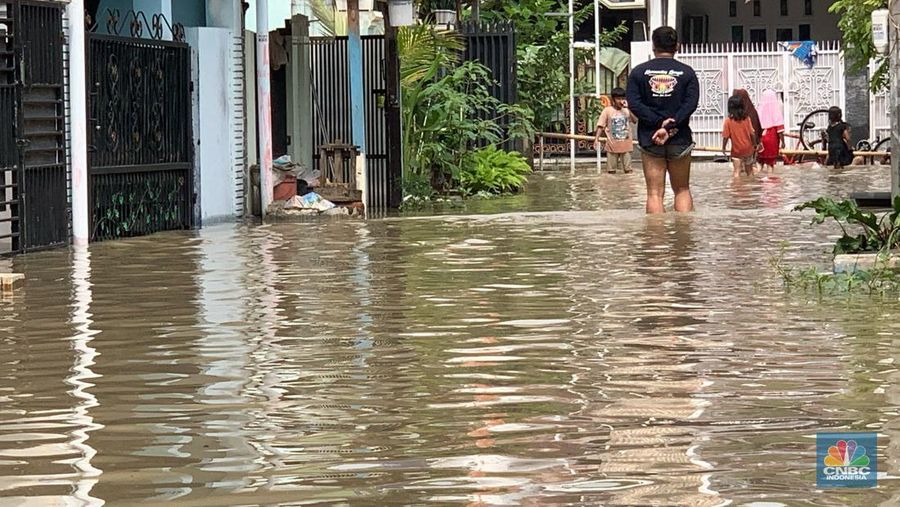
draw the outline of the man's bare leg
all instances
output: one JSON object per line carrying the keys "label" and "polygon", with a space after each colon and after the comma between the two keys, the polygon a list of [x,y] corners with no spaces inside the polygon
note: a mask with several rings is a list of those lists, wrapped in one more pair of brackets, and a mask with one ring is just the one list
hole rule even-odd
{"label": "man's bare leg", "polygon": [[664,158],[656,157],[645,154],[642,157],[643,167],[647,190],[646,213],[653,214],[665,213],[663,202],[665,190],[665,183],[667,167],[668,162]]}
{"label": "man's bare leg", "polygon": [[679,212],[688,212],[693,211],[693,201],[690,189],[690,173],[692,157],[689,155],[679,159],[668,162],[668,172],[670,181],[675,197],[675,210]]}

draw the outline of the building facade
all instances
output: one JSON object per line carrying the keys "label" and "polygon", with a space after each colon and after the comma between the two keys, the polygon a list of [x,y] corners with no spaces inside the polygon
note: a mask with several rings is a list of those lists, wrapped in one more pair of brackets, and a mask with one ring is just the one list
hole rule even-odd
{"label": "building facade", "polygon": [[683,0],[680,10],[681,22],[676,26],[682,31],[684,42],[695,43],[761,43],[800,40],[838,40],[842,37],[838,25],[838,16],[828,12],[830,2],[815,0]]}

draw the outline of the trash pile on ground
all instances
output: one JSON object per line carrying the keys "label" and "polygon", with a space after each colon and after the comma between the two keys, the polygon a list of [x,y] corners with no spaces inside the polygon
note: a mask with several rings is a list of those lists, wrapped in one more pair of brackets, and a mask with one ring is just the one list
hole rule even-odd
{"label": "trash pile on ground", "polygon": [[312,169],[307,167],[303,164],[293,162],[290,156],[285,155],[273,161],[273,201],[288,201],[296,196],[306,194],[309,190],[319,186],[320,171],[316,169]]}
{"label": "trash pile on ground", "polygon": [[338,206],[314,192],[310,192],[302,196],[295,196],[287,200],[273,202],[269,210],[269,215],[282,216],[315,216],[319,215],[334,216],[348,216],[362,213],[362,208],[342,206]]}

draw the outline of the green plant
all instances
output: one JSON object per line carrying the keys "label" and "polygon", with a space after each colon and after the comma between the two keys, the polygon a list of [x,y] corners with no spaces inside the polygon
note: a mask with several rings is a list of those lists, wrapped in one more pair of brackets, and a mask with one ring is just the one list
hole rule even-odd
{"label": "green plant", "polygon": [[[844,235],[836,242],[833,252],[835,255],[865,252],[888,251],[900,246],[900,195],[893,201],[893,211],[880,217],[871,212],[860,209],[853,200],[848,200],[837,202],[833,199],[828,197],[821,197],[815,200],[807,202],[796,207],[795,211],[811,209],[817,213],[812,220],[812,224],[820,224],[829,218],[836,220]],[[860,234],[852,235],[848,230],[848,226],[855,226],[861,228]]]}
{"label": "green plant", "polygon": [[769,258],[769,264],[781,278],[786,288],[806,292],[813,292],[820,296],[828,294],[850,294],[856,292],[864,292],[870,295],[878,294],[883,295],[900,293],[900,278],[894,270],[889,268],[889,253],[881,252],[873,269],[838,273],[822,272],[814,266],[802,268],[788,266],[784,260],[788,244],[783,242],[779,253]]}
{"label": "green plant", "polygon": [[489,93],[488,86],[491,82],[490,70],[475,62],[458,63],[462,42],[457,35],[447,32],[439,32],[424,24],[400,30],[398,40],[401,62],[403,144],[406,190],[408,195],[427,197],[426,182],[433,190],[446,191],[456,181],[465,156],[476,146],[501,143],[505,140],[533,136],[534,128],[530,109],[517,105],[504,105]]}
{"label": "green plant", "polygon": [[493,146],[489,146],[470,153],[465,159],[462,169],[459,173],[460,190],[466,195],[474,195],[482,193],[493,194],[502,194],[514,192],[521,190],[527,181],[527,176],[531,171],[529,165],[521,154],[502,151]]}
{"label": "green plant", "polygon": [[[568,47],[569,42],[566,18],[547,14],[567,11],[569,5],[558,0],[523,0],[517,1],[496,0],[486,2],[481,6],[482,18],[489,21],[511,21],[515,24],[517,38],[518,82],[520,103],[532,109],[535,124],[538,129],[545,130],[549,128],[561,107],[566,103],[569,94]],[[629,31],[624,23],[601,32],[600,41],[601,46],[611,46],[618,42]],[[576,29],[593,14],[593,2],[578,2],[574,19]],[[584,78],[576,81],[576,90],[593,92],[593,87]],[[591,53],[578,50],[576,57],[582,63]]]}
{"label": "green plant", "polygon": [[887,87],[889,80],[889,61],[887,57],[878,53],[873,43],[871,16],[872,12],[878,9],[887,8],[888,0],[835,0],[828,11],[841,16],[838,23],[843,35],[845,57],[850,64],[851,70],[859,72],[868,68],[870,61],[874,60],[877,66],[877,70],[873,75],[869,85],[873,91],[879,91]]}

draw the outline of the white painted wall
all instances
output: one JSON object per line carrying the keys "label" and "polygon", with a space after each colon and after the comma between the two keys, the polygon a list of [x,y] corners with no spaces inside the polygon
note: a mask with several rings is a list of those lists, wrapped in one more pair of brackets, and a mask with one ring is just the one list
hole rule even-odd
{"label": "white painted wall", "polygon": [[207,0],[206,7],[206,26],[224,28],[231,30],[237,33],[242,33],[240,0]]}
{"label": "white painted wall", "polygon": [[[743,0],[737,0],[737,17],[730,17],[729,0],[682,0],[681,15],[688,16],[709,15],[709,42],[732,42],[732,26],[738,25],[743,26],[745,42],[750,42],[750,29],[765,28],[767,32],[768,42],[776,42],[776,28],[792,28],[795,40],[798,36],[798,28],[800,24],[811,24],[811,36],[813,40],[841,40],[841,33],[837,26],[838,16],[827,12],[831,2],[812,0],[813,16],[804,15],[804,0],[788,0],[788,16],[782,16],[780,8],[781,0],[761,0],[761,17],[753,16],[753,2],[747,3]],[[679,23],[675,28],[681,30],[683,25]]]}
{"label": "white painted wall", "polygon": [[235,175],[235,150],[233,118],[235,94],[230,90],[234,77],[234,59],[222,56],[231,54],[234,46],[234,32],[220,28],[187,28],[186,38],[196,56],[193,69],[195,86],[194,101],[194,136],[196,163],[200,178],[200,200],[202,226],[234,219],[236,214],[235,201],[238,190]]}

